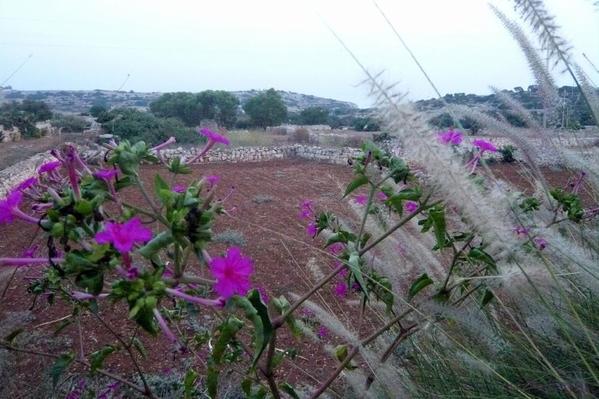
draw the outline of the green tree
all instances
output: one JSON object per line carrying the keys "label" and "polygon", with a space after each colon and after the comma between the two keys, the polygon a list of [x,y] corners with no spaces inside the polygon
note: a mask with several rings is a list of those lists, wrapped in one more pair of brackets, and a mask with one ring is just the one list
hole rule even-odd
{"label": "green tree", "polygon": [[195,94],[186,92],[170,93],[166,93],[161,96],[150,104],[150,109],[156,116],[163,117],[172,117],[180,119],[186,126],[198,126],[203,119],[214,119],[220,126],[231,127],[235,124],[237,116],[237,110],[239,103],[236,97],[232,94],[225,91],[218,91],[208,90]]}
{"label": "green tree", "polygon": [[353,120],[352,125],[353,129],[357,131],[380,131],[380,124],[375,120],[369,117],[358,117]]}
{"label": "green tree", "polygon": [[98,120],[106,132],[134,142],[142,140],[151,145],[155,145],[161,143],[173,135],[179,143],[196,142],[202,141],[202,137],[197,134],[194,130],[186,126],[178,118],[160,118],[148,112],[144,112],[131,108],[118,108],[110,111],[101,115]]}
{"label": "green tree", "polygon": [[97,118],[98,117],[102,114],[108,111],[107,107],[105,105],[99,104],[94,104],[96,105],[92,105],[89,110],[89,114],[93,117]]}
{"label": "green tree", "polygon": [[254,126],[265,127],[277,125],[286,120],[287,114],[287,109],[280,95],[272,88],[248,100],[244,106],[245,113],[250,117],[251,122]]}
{"label": "green tree", "polygon": [[300,112],[300,123],[306,125],[310,125],[327,124],[329,120],[329,113],[327,109],[320,107],[310,107],[305,109]]}
{"label": "green tree", "polygon": [[35,123],[52,118],[52,113],[46,103],[39,101],[31,100],[27,99],[22,102],[12,102],[4,104],[0,107],[0,124],[8,128],[17,127],[24,137],[38,137],[41,132],[35,127]]}

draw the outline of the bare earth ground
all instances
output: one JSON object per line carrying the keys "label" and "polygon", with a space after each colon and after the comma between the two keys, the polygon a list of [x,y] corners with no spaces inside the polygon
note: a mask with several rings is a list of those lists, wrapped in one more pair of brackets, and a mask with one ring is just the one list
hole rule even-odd
{"label": "bare earth ground", "polygon": [[[254,284],[265,288],[270,298],[292,292],[300,294],[308,289],[308,282],[316,281],[315,272],[309,272],[308,263],[317,264],[325,275],[333,262],[313,249],[314,242],[305,234],[305,224],[297,220],[298,203],[305,198],[313,199],[319,207],[348,217],[352,214],[347,204],[341,201],[341,187],[351,180],[350,167],[302,161],[286,160],[273,162],[240,164],[215,164],[196,166],[192,175],[178,177],[177,183],[187,183],[204,175],[218,174],[222,179],[217,192],[222,199],[234,187],[233,193],[226,203],[226,209],[234,209],[232,218],[223,215],[217,222],[216,233],[229,229],[240,231],[247,240],[243,252],[253,258],[255,265]],[[9,280],[12,270],[3,271],[4,277],[0,283],[0,331],[3,337],[11,331],[1,327],[12,323],[16,327],[22,327],[30,337],[28,345],[43,351],[70,350],[77,352],[82,344],[84,352],[88,354],[107,344],[115,343],[114,337],[105,329],[99,328],[97,322],[88,314],[81,316],[82,341],[76,322],[68,326],[60,334],[67,339],[57,340],[52,334],[60,323],[54,321],[69,316],[70,306],[60,301],[51,307],[42,296],[33,304],[33,296],[27,293],[27,285],[31,278],[40,275],[34,268],[22,268]],[[279,372],[292,383],[314,384],[327,378],[327,373],[334,369],[335,361],[322,350],[322,345],[304,337],[297,341],[285,335],[277,344],[282,349],[293,346],[300,349],[300,356],[293,367],[288,361]],[[161,336],[155,339],[138,332],[148,351],[149,361],[144,362],[145,371],[156,374],[185,369],[185,360],[202,370],[207,353],[177,355],[172,350],[172,345]],[[8,380],[5,394],[18,392],[25,397],[36,397],[35,388],[47,380],[51,360],[20,353],[16,358],[16,368],[10,373],[18,378]],[[32,243],[44,245],[36,235],[36,227],[20,224],[0,225],[0,255],[5,256],[16,256]],[[130,333],[133,329],[124,306],[101,302],[101,315],[117,332]],[[333,284],[322,289],[322,299],[340,315],[344,322],[357,319],[358,309],[340,301],[333,293]],[[526,190],[530,188],[515,165],[495,165],[492,170]],[[108,359],[104,366],[109,370],[126,374],[132,373],[133,368],[129,357],[118,354]],[[551,185],[563,186],[571,174],[567,172],[545,170]],[[199,307],[196,323],[209,329],[215,317],[208,311]],[[150,185],[154,174],[163,169],[151,166],[143,170],[144,180]],[[128,201],[143,204],[143,197],[129,191],[126,195]],[[227,246],[217,243],[209,249],[214,254],[222,253]],[[334,347],[339,340],[332,332],[323,340]],[[181,323],[182,328],[193,328],[188,324]],[[281,233],[277,234],[262,229],[258,226]],[[365,326],[361,334],[371,327]],[[23,320],[14,322],[15,317]]]}
{"label": "bare earth ground", "polygon": [[83,144],[94,139],[94,135],[77,133],[64,133],[60,136],[56,135],[47,136],[35,139],[26,139],[15,142],[0,143],[0,170],[4,169],[18,162],[41,152],[44,152],[57,147],[64,142],[68,141]]}

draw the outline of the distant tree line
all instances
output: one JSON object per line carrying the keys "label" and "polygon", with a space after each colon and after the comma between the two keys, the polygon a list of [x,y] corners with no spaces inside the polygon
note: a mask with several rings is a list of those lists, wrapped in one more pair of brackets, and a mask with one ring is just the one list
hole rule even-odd
{"label": "distant tree line", "polygon": [[17,127],[24,137],[39,137],[40,131],[35,127],[35,123],[51,119],[53,115],[50,109],[46,103],[40,101],[30,100],[25,100],[21,102],[12,102],[4,104],[0,107],[0,124],[7,128]]}

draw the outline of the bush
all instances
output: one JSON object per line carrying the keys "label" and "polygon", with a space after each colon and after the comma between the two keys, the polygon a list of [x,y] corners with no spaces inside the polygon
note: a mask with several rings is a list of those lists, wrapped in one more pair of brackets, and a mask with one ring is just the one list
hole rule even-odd
{"label": "bush", "polygon": [[151,145],[155,145],[167,140],[171,135],[175,137],[178,143],[197,143],[205,141],[204,137],[198,134],[192,129],[187,127],[179,120],[175,118],[159,118],[150,113],[128,108],[120,108],[101,114],[98,120],[106,132],[118,136],[122,139],[134,141],[142,140]]}
{"label": "bush", "polygon": [[270,89],[249,99],[243,107],[251,122],[255,126],[265,128],[269,126],[275,126],[285,121],[287,117],[287,108],[280,95],[274,90],[274,89]]}
{"label": "bush", "polygon": [[310,142],[310,132],[305,128],[299,128],[295,129],[291,137],[290,136],[290,141],[291,141],[295,143],[300,143],[305,144]]}
{"label": "bush", "polygon": [[89,128],[89,124],[84,118],[76,116],[68,115],[62,115],[58,114],[50,121],[52,125],[66,132],[81,132]]}
{"label": "bush", "polygon": [[369,131],[367,132],[375,131],[380,131],[380,126],[379,122],[374,119],[369,117],[360,118],[355,118],[352,122],[352,126],[354,130],[359,131]]}
{"label": "bush", "polygon": [[499,150],[499,151],[501,155],[501,161],[505,163],[512,163],[516,160],[514,156],[514,152],[517,151],[515,147],[511,145],[503,145]]}

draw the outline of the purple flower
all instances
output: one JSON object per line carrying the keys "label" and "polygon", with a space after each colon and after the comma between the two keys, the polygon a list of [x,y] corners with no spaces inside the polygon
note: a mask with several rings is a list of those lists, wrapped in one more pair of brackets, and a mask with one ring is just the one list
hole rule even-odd
{"label": "purple flower", "polygon": [[172,191],[176,193],[182,193],[186,191],[186,187],[185,185],[177,184],[173,186]]}
{"label": "purple flower", "polygon": [[533,240],[534,244],[537,249],[541,251],[545,249],[547,247],[548,243],[544,238],[540,237],[535,237]]}
{"label": "purple flower", "polygon": [[520,226],[513,229],[514,233],[520,238],[528,237],[527,236],[530,230],[522,226]]}
{"label": "purple flower", "polygon": [[203,128],[199,130],[199,134],[203,135],[203,136],[207,137],[209,142],[217,143],[221,143],[227,145],[230,143],[228,139],[228,138],[213,131],[207,128]]}
{"label": "purple flower", "polygon": [[103,244],[112,243],[115,248],[122,254],[126,254],[132,250],[135,243],[144,243],[148,241],[152,238],[152,233],[150,229],[143,227],[141,221],[138,217],[135,217],[124,223],[107,222],[103,230],[99,232],[95,235],[95,239],[98,244]]}
{"label": "purple flower", "polygon": [[346,297],[348,293],[348,289],[346,284],[343,282],[338,282],[335,286],[335,295],[341,298],[342,298]]}
{"label": "purple flower", "polygon": [[41,165],[37,172],[40,174],[52,172],[61,166],[61,162],[57,161],[51,161]]}
{"label": "purple flower", "polygon": [[33,245],[30,247],[25,249],[21,255],[22,258],[33,258],[38,249],[38,245]]}
{"label": "purple flower", "polygon": [[114,178],[117,174],[117,171],[114,169],[102,169],[97,171],[92,175],[96,178],[107,182]]}
{"label": "purple flower", "polygon": [[359,194],[354,197],[354,202],[359,205],[366,205],[368,201],[368,196],[364,194]]}
{"label": "purple flower", "polygon": [[339,242],[338,242],[329,246],[329,248],[328,248],[330,253],[336,256],[343,252],[345,248],[345,245]]}
{"label": "purple flower", "polygon": [[0,224],[6,223],[6,224],[14,222],[15,217],[31,223],[37,224],[39,220],[24,213],[19,209],[19,207],[22,201],[22,195],[21,191],[16,191],[16,190],[9,193],[7,197],[1,200],[0,201]]}
{"label": "purple flower", "polygon": [[321,325],[318,329],[317,332],[317,336],[321,339],[327,338],[329,335],[329,330],[325,327]]}
{"label": "purple flower", "polygon": [[318,232],[318,228],[316,224],[314,222],[310,222],[307,226],[306,229],[306,233],[311,237],[315,237]]}
{"label": "purple flower", "polygon": [[406,201],[404,205],[404,211],[406,211],[408,213],[412,213],[416,211],[419,207],[419,205],[417,202],[413,201]]}
{"label": "purple flower", "polygon": [[214,175],[210,175],[205,178],[211,188],[215,186],[220,180],[220,176]]}
{"label": "purple flower", "polygon": [[250,276],[253,271],[253,266],[251,258],[243,256],[239,248],[235,247],[230,247],[227,252],[225,257],[219,257],[211,259],[209,263],[211,272],[217,280],[214,288],[219,295],[225,298],[228,298],[236,294],[245,295],[250,288]]}
{"label": "purple flower", "polygon": [[477,147],[482,155],[485,151],[493,152],[497,152],[497,148],[490,142],[482,139],[477,139],[473,141],[473,146]]}
{"label": "purple flower", "polygon": [[298,216],[301,219],[308,219],[313,217],[314,216],[313,205],[313,201],[308,199],[305,199],[300,205],[300,212]]}
{"label": "purple flower", "polygon": [[461,132],[453,130],[446,130],[448,131],[438,133],[438,140],[443,144],[447,144],[458,145],[462,143],[463,137]]}
{"label": "purple flower", "polygon": [[24,191],[34,186],[38,183],[38,181],[36,177],[32,177],[23,181],[16,186],[15,190],[18,191]]}
{"label": "purple flower", "polygon": [[376,197],[380,202],[384,202],[388,200],[389,197],[384,193],[385,192],[380,191],[378,193],[377,191]]}

